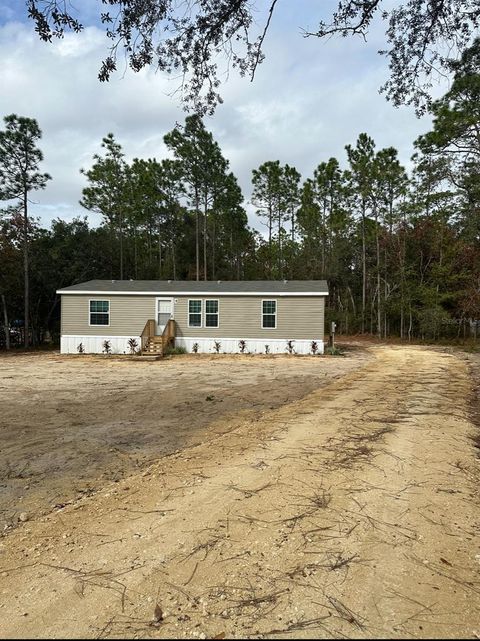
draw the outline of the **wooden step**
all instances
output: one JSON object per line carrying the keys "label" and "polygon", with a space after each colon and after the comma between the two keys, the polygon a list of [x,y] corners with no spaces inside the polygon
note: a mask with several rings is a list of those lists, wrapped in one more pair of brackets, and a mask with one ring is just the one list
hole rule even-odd
{"label": "wooden step", "polygon": [[142,355],[159,356],[163,356],[163,344],[161,336],[154,336],[149,338],[144,350],[142,351]]}

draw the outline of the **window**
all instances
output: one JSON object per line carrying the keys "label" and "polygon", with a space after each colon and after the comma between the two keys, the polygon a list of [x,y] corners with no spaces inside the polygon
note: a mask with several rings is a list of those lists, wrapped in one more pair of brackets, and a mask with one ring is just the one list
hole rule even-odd
{"label": "window", "polygon": [[202,327],[202,300],[188,300],[188,308],[189,312],[188,319],[188,327]]}
{"label": "window", "polygon": [[276,322],[277,300],[262,300],[262,328],[267,329],[276,329]]}
{"label": "window", "polygon": [[218,300],[205,300],[205,327],[219,327],[219,305]]}
{"label": "window", "polygon": [[109,326],[109,300],[90,300],[89,303],[90,321],[90,325],[98,325]]}

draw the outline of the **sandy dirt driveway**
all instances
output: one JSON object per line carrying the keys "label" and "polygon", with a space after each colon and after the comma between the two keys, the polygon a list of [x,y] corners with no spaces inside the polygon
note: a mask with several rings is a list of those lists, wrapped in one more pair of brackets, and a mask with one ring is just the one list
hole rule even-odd
{"label": "sandy dirt driveway", "polygon": [[300,398],[363,364],[370,354],[362,348],[349,352],[349,358],[262,356],[187,355],[151,362],[135,358],[95,356],[61,356],[57,353],[48,354],[0,355],[0,531],[14,527],[20,514],[25,513],[31,518],[95,492],[110,481],[117,481],[168,454],[208,440],[233,429],[239,420],[257,418],[263,411],[271,410]]}
{"label": "sandy dirt driveway", "polygon": [[101,491],[22,525],[0,541],[0,637],[227,638],[231,637],[310,638],[378,637],[441,638],[480,637],[480,569],[479,460],[471,439],[478,431],[471,418],[472,381],[468,360],[457,355],[420,347],[372,347],[372,358],[333,381],[278,407],[238,418],[231,429],[151,464],[146,470],[105,486]]}

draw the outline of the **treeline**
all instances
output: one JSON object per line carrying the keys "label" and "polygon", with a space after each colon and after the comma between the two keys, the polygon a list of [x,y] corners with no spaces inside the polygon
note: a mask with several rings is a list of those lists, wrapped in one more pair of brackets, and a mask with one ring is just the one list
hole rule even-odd
{"label": "treeline", "polygon": [[[403,167],[394,148],[377,149],[374,140],[364,133],[345,148],[345,157],[321,162],[310,177],[302,177],[295,167],[270,160],[253,170],[250,202],[264,230],[262,234],[249,226],[244,197],[221,149],[198,115],[189,116],[163,138],[171,154],[169,159],[136,159],[126,162],[122,148],[111,133],[102,140],[102,153],[94,157],[90,168],[82,170],[85,182],[80,205],[101,215],[103,224],[92,228],[82,216],[70,223],[56,219],[47,231],[27,214],[28,193],[46,185],[50,177],[37,171],[42,154],[15,187],[8,190],[8,172],[12,170],[12,131],[18,135],[17,116],[9,116],[0,138],[0,197],[10,202],[1,219],[0,248],[0,289],[4,325],[20,324],[28,317],[27,337],[38,343],[46,331],[57,336],[59,312],[55,289],[92,278],[137,279],[326,279],[330,286],[326,321],[335,320],[340,333],[368,332],[380,336],[435,339],[476,334],[477,321],[480,317],[480,82],[480,47],[477,41],[454,66],[454,82],[446,95],[432,105],[433,129],[417,140],[410,172]],[[40,134],[29,121],[37,143]]]}

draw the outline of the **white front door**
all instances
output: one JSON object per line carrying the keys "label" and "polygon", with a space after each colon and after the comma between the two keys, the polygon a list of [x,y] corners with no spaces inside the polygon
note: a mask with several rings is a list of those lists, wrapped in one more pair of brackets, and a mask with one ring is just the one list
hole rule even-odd
{"label": "white front door", "polygon": [[157,311],[156,316],[157,330],[156,334],[160,335],[162,334],[168,321],[173,317],[173,300],[164,298],[157,298]]}

